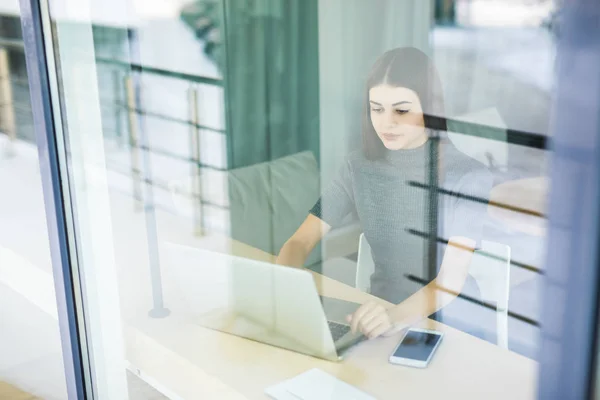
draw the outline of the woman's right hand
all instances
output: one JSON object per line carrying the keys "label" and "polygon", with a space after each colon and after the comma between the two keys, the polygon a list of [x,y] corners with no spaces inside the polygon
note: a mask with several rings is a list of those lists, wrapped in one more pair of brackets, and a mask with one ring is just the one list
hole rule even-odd
{"label": "woman's right hand", "polygon": [[374,339],[385,334],[393,328],[394,326],[387,309],[382,305],[372,301],[371,301],[360,306],[353,314],[347,316],[347,322],[350,323],[351,329],[353,333],[360,332],[370,340]]}

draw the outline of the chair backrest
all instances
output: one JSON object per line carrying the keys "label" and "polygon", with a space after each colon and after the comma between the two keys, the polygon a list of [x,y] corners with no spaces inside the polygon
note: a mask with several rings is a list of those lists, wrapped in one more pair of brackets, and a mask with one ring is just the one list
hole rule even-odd
{"label": "chair backrest", "polygon": [[510,262],[511,254],[510,247],[504,244],[488,241],[482,241],[481,249],[475,252],[468,272],[473,276],[477,283],[481,292],[482,299],[496,304],[497,318],[497,339],[498,345],[504,348],[508,348],[508,309],[510,286]]}
{"label": "chair backrest", "polygon": [[[226,209],[222,212],[220,208],[204,207],[205,215],[204,220],[228,221],[221,229],[229,229],[228,235],[234,239],[273,254],[278,254],[281,248],[301,224],[320,195],[320,176],[317,162],[311,151],[305,151],[271,161],[235,169],[212,176],[202,176],[204,201],[215,203]],[[193,178],[187,177],[169,184],[174,205],[178,211],[187,216],[193,216],[193,208],[198,205],[193,193],[198,197],[201,193],[194,193]],[[321,260],[320,244],[311,254],[307,260],[309,266]]]}
{"label": "chair backrest", "polygon": [[486,241],[482,241],[482,245],[480,250],[475,251],[471,264],[469,268],[469,272],[477,282],[482,296],[483,300],[496,303],[498,310],[507,310],[509,297],[510,261],[510,247],[506,245],[494,242]]}
{"label": "chair backrest", "polygon": [[375,269],[370,246],[363,233],[361,233],[359,240],[359,245],[357,262],[356,279],[355,287],[362,291],[366,292],[370,292],[370,279]]}

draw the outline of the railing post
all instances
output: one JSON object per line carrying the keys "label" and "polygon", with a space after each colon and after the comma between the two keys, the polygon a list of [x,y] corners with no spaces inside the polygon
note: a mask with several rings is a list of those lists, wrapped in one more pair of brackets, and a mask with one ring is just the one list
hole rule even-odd
{"label": "railing post", "polygon": [[122,82],[121,75],[121,71],[117,70],[113,70],[113,88],[115,109],[114,111],[116,140],[118,147],[121,148],[125,145],[123,135],[122,123],[123,107],[121,102],[122,94],[122,87],[121,89]]}
{"label": "railing post", "polygon": [[200,138],[198,102],[198,90],[197,86],[192,84],[188,90],[189,119],[190,121],[190,147],[192,163],[191,173],[192,185],[192,192],[191,194],[194,213],[194,234],[198,236],[203,235],[203,209],[202,182],[200,162],[201,157],[200,148]]}
{"label": "railing post", "polygon": [[0,47],[0,119],[2,131],[8,135],[9,139],[9,143],[6,150],[9,155],[14,152],[14,144],[16,137],[16,127],[14,105],[11,83],[10,68],[9,64],[8,49]]}
{"label": "railing post", "polygon": [[132,77],[130,75],[126,75],[124,79],[125,95],[128,119],[129,143],[130,150],[131,174],[133,187],[134,206],[136,210],[141,210],[143,201],[141,176],[140,157],[140,153],[138,133],[138,128],[137,111],[135,90]]}

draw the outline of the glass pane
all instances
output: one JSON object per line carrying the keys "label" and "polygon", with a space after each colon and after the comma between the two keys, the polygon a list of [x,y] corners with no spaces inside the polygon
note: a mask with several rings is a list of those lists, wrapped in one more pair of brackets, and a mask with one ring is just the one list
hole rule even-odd
{"label": "glass pane", "polygon": [[67,396],[53,275],[39,163],[34,131],[26,65],[22,40],[19,6],[17,1],[0,2],[0,322],[0,399],[42,398],[47,399],[66,399]]}
{"label": "glass pane", "polygon": [[[88,0],[79,8],[50,0],[53,36],[67,153],[79,259],[95,388],[101,399],[159,392],[172,398],[263,398],[271,386],[317,368],[377,398],[399,398],[399,379],[403,396],[416,397],[534,398],[536,391],[540,296],[544,266],[549,152],[547,148],[556,51],[558,6],[551,2],[460,1],[274,0],[110,3]],[[435,330],[445,335],[428,366],[427,345],[414,361],[391,356],[408,328]],[[305,375],[286,388],[299,398],[318,388],[315,375]],[[428,367],[424,375],[406,365]]]}

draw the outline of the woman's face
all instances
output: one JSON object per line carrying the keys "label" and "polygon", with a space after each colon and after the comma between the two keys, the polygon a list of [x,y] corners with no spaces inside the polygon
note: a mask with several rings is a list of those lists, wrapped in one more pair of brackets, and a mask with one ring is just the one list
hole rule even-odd
{"label": "woman's face", "polygon": [[386,84],[382,84],[369,89],[370,118],[374,129],[386,148],[390,150],[409,149],[418,147],[424,144],[427,140],[422,108],[418,95],[412,90],[402,87],[394,87]]}

